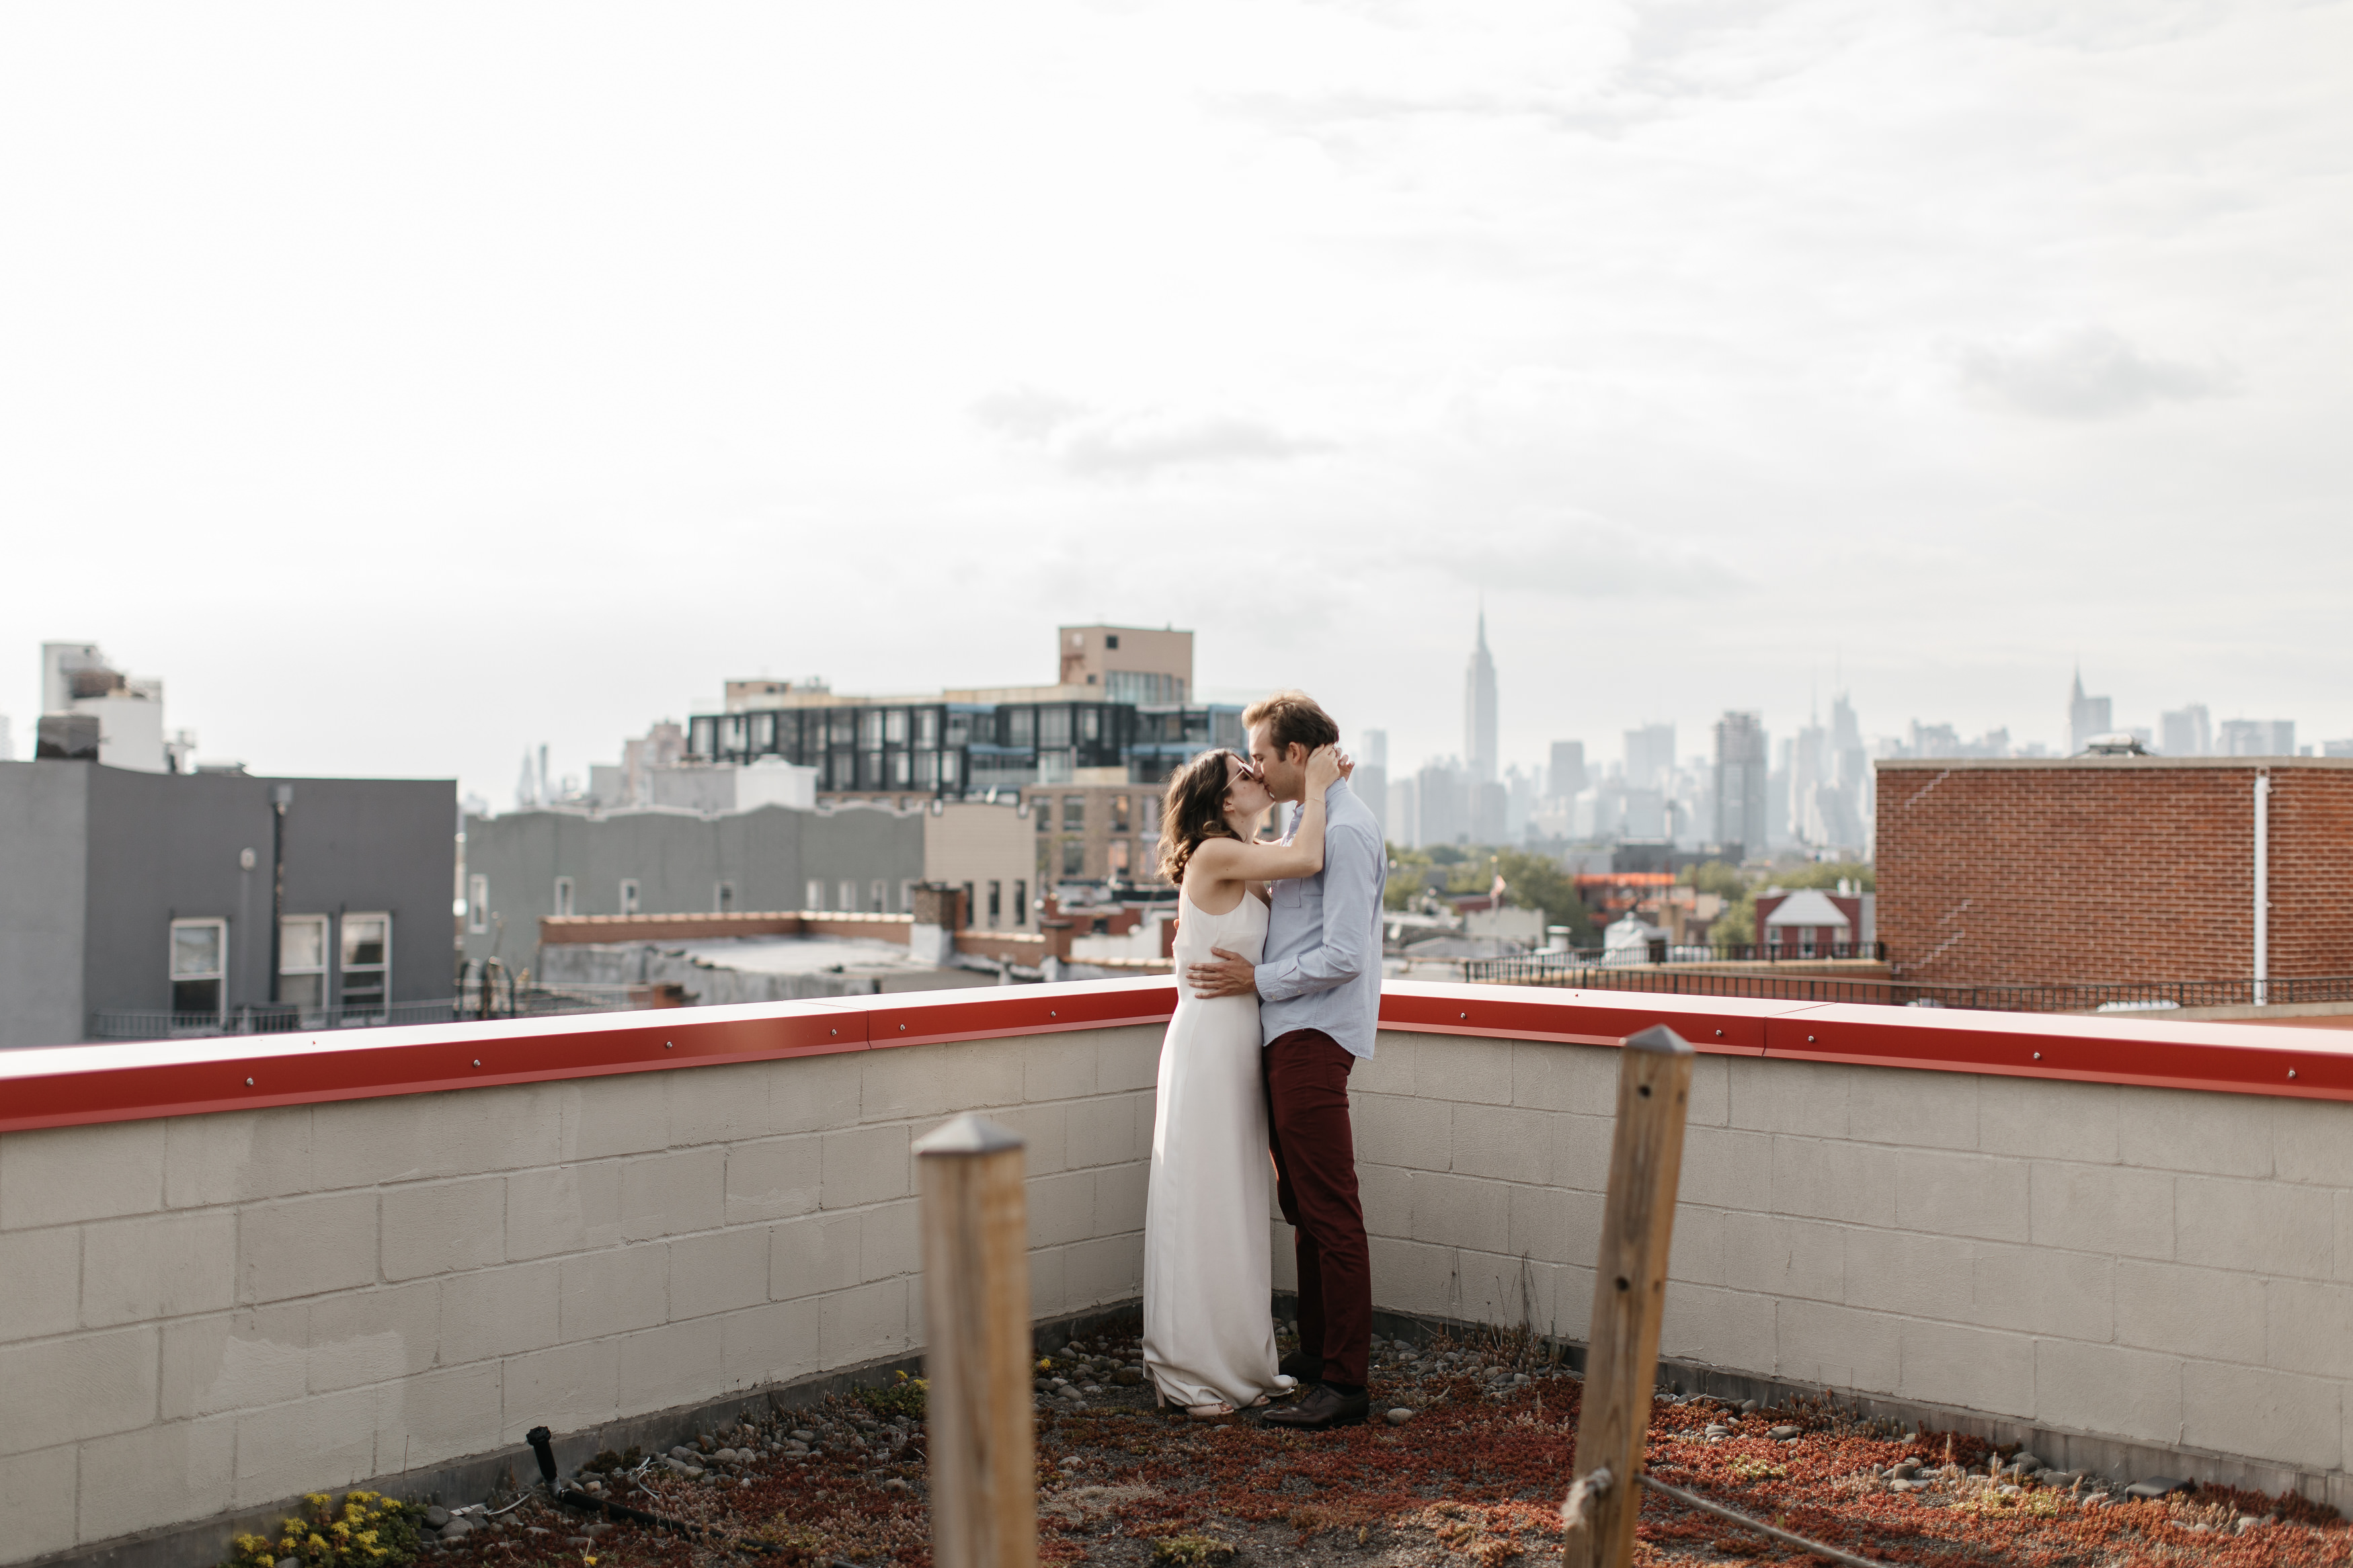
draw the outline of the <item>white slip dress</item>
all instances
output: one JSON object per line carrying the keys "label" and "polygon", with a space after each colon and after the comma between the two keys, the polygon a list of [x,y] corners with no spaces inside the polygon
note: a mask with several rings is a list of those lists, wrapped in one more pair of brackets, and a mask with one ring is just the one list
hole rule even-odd
{"label": "white slip dress", "polygon": [[1260,962],[1268,928],[1266,906],[1247,892],[1233,910],[1212,916],[1180,891],[1180,918],[1173,952],[1180,995],[1161,1050],[1147,1199],[1143,1306],[1145,1365],[1163,1399],[1186,1407],[1223,1402],[1243,1409],[1277,1387],[1277,1354],[1271,1317],[1271,1160],[1262,1078],[1259,1004],[1254,994],[1202,1000],[1180,984],[1187,963],[1214,961],[1213,946]]}

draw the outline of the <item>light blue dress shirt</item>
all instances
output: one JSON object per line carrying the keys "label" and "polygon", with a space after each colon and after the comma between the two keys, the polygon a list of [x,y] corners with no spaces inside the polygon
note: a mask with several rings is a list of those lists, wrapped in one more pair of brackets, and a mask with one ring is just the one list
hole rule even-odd
{"label": "light blue dress shirt", "polygon": [[1264,959],[1254,971],[1264,1044],[1295,1029],[1319,1029],[1359,1059],[1374,1057],[1380,991],[1386,847],[1378,822],[1344,779],[1327,791],[1324,868],[1315,876],[1272,882]]}

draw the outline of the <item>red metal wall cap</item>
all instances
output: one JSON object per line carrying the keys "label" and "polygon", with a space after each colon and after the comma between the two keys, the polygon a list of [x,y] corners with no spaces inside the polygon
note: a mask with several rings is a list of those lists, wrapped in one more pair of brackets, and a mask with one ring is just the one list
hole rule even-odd
{"label": "red metal wall cap", "polygon": [[[871,1048],[1162,1023],[1176,1007],[1176,981],[1158,977],[301,1034],[42,1047],[0,1052],[0,1131],[754,1061]],[[1609,1046],[1644,1028],[1664,1024],[1702,1052],[2353,1100],[2353,1040],[2335,1032],[2235,1024],[1915,1009],[1601,991],[1397,982],[1385,986],[1380,1018],[1384,1030]]]}

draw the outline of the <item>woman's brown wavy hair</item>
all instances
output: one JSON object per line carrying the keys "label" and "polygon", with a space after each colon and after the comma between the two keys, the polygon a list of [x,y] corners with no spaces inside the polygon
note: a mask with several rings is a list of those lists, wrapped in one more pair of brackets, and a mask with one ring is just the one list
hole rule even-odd
{"label": "woman's brown wavy hair", "polygon": [[1226,749],[1206,751],[1174,769],[1165,786],[1159,854],[1161,874],[1172,884],[1180,884],[1190,857],[1207,838],[1220,837],[1240,840],[1224,817],[1224,803],[1229,789],[1228,763],[1236,754]]}

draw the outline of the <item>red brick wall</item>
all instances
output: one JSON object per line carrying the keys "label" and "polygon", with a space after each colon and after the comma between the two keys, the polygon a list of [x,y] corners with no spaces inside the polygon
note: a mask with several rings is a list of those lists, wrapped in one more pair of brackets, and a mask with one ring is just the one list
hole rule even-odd
{"label": "red brick wall", "polygon": [[1977,984],[2246,978],[2253,966],[2253,783],[2260,765],[2270,772],[2271,975],[2353,975],[2353,765],[2331,759],[2268,759],[2262,763],[2120,758],[2014,763],[1953,761],[1882,763],[1877,777],[1877,927],[1897,976],[1926,983]]}

